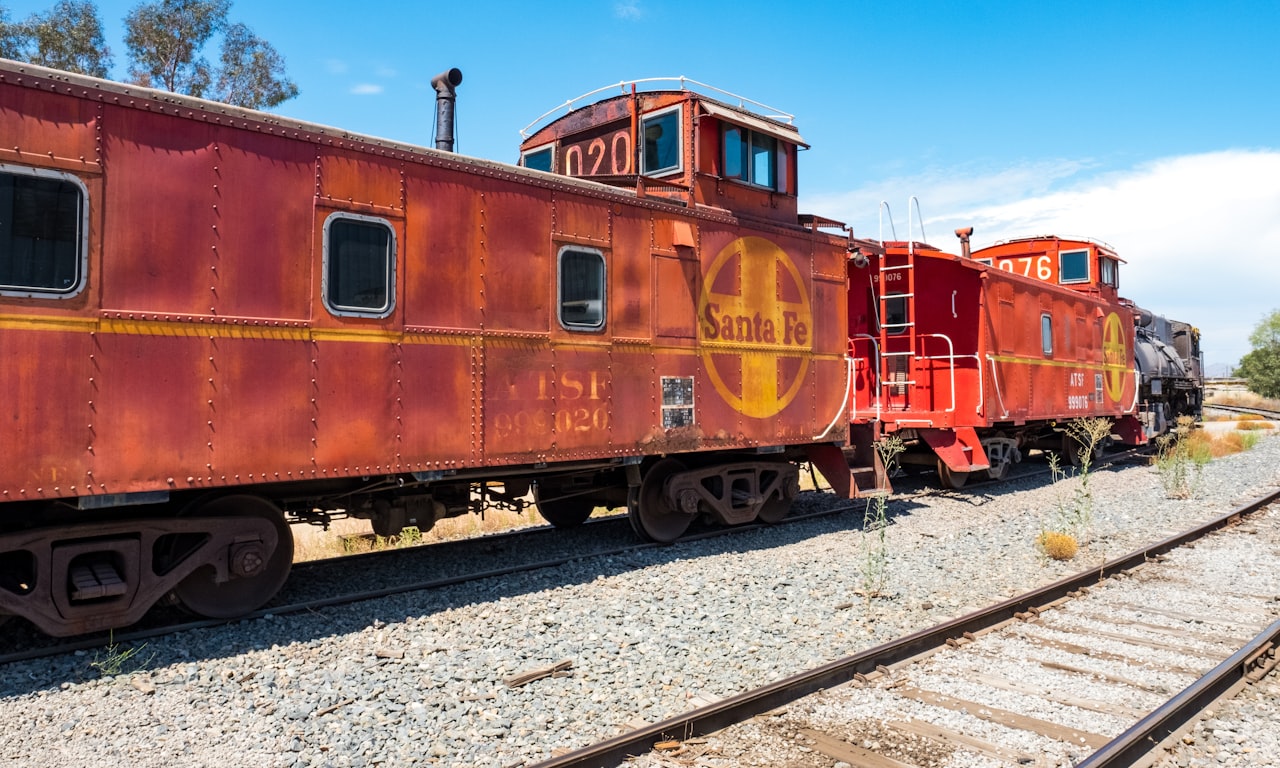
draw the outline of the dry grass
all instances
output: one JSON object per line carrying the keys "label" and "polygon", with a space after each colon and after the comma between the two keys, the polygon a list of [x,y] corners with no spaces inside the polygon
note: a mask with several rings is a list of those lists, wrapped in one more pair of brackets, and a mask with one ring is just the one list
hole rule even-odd
{"label": "dry grass", "polygon": [[1055,560],[1064,561],[1072,559],[1078,553],[1078,543],[1075,537],[1065,533],[1050,531],[1039,534],[1037,544],[1047,556]]}
{"label": "dry grass", "polygon": [[[429,544],[542,525],[547,524],[530,505],[522,514],[503,509],[487,509],[483,515],[468,514],[439,521],[429,531],[420,532],[415,528],[406,528],[399,536],[381,537],[374,535],[369,521],[351,518],[335,520],[327,531],[318,526],[296,524],[292,526],[295,542],[294,562],[329,558],[364,552]],[[618,510],[597,508],[591,517],[601,517],[619,514]]]}
{"label": "dry grass", "polygon": [[1219,391],[1210,396],[1206,397],[1205,405],[1219,405],[1249,408],[1257,408],[1265,410],[1280,410],[1280,400],[1265,398],[1254,393],[1243,390]]}

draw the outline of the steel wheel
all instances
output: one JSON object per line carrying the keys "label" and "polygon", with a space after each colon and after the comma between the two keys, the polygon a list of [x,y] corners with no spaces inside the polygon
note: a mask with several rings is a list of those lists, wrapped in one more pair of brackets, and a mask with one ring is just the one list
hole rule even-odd
{"label": "steel wheel", "polygon": [[941,459],[937,459],[937,471],[942,486],[947,489],[956,490],[963,488],[971,472],[960,472],[951,470],[946,463]]}
{"label": "steel wheel", "polygon": [[[278,592],[291,570],[293,554],[293,540],[290,530],[278,508],[266,499],[249,495],[230,495],[204,502],[186,513],[193,516],[224,517],[259,517],[269,520],[276,528],[277,540],[274,549],[255,575],[232,578],[223,583],[216,583],[212,566],[200,567],[177,586],[173,593],[186,608],[196,614],[212,618],[233,618],[250,612],[260,607]],[[235,525],[229,519],[227,525]]]}
{"label": "steel wheel", "polygon": [[769,499],[764,503],[757,516],[758,520],[766,524],[776,524],[786,517],[799,490],[798,476],[794,476],[789,480],[784,482],[780,496],[775,496]]}
{"label": "steel wheel", "polygon": [[[578,526],[587,520],[595,509],[595,504],[589,497],[581,495],[564,498],[541,499],[544,490],[541,482],[534,484],[533,492],[535,503],[539,513],[548,523],[557,528],[570,528]],[[557,494],[559,489],[552,485],[545,489],[546,495],[551,496]]]}
{"label": "steel wheel", "polygon": [[660,543],[669,543],[676,540],[686,531],[693,521],[695,514],[683,512],[670,506],[666,500],[664,491],[667,480],[685,469],[682,463],[674,459],[664,459],[655,464],[645,475],[639,488],[633,489],[628,498],[628,515],[634,530],[642,538]]}

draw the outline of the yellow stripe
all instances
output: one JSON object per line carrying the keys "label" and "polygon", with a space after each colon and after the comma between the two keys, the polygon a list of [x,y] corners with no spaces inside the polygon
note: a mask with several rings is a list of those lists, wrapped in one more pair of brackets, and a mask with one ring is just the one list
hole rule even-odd
{"label": "yellow stripe", "polygon": [[[491,347],[552,345],[551,337],[538,334],[528,337],[498,333],[490,335],[481,330],[415,331],[406,332],[371,329],[334,328],[314,328],[266,320],[230,322],[209,322],[205,317],[189,321],[153,320],[108,317],[100,318],[66,317],[38,315],[0,315],[0,330],[95,333],[135,336],[175,337],[352,343],[390,343],[465,346],[481,342]],[[709,352],[734,354],[749,353],[768,354],[786,357],[808,357],[815,360],[843,360],[842,354],[819,354],[807,349],[774,345],[758,345],[711,343],[690,346],[646,343],[642,340],[626,339],[621,345],[604,340],[599,342],[567,341],[556,342],[554,346],[561,349],[613,349],[627,354],[632,346],[641,354],[655,353],[699,355]]]}
{"label": "yellow stripe", "polygon": [[996,362],[1005,363],[1013,363],[1037,366],[1042,366],[1064,368],[1082,368],[1087,370],[1104,371],[1123,371],[1128,372],[1132,370],[1129,366],[1122,364],[1116,364],[1081,362],[1063,361],[1004,355],[994,355],[987,358]]}

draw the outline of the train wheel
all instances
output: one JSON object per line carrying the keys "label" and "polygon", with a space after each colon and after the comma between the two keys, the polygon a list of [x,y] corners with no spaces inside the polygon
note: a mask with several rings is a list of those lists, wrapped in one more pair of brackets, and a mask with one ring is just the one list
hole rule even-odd
{"label": "train wheel", "polygon": [[693,521],[695,513],[682,511],[672,507],[667,503],[664,492],[667,479],[685,470],[683,463],[673,459],[664,459],[653,466],[645,475],[638,489],[632,489],[628,499],[628,515],[633,528],[638,535],[645,539],[660,543],[669,543],[674,541],[686,531]]}
{"label": "train wheel", "polygon": [[[1062,443],[1062,449],[1071,467],[1077,467],[1081,465],[1083,455],[1086,450],[1086,446],[1070,434],[1063,432]],[[1096,463],[1104,454],[1104,441],[1099,441],[1094,447],[1090,464]]]}
{"label": "train wheel", "polygon": [[[232,561],[244,558],[240,568],[251,571],[253,575],[238,576],[223,583],[215,583],[213,567],[202,567],[193,572],[174,590],[174,594],[187,609],[199,615],[214,618],[233,618],[258,609],[278,592],[291,570],[293,555],[293,540],[291,532],[278,508],[266,499],[249,495],[231,495],[210,500],[186,512],[191,515],[218,517],[260,517],[269,520],[277,530],[277,542],[274,550],[264,563],[252,550],[243,551],[239,558],[233,552]],[[238,563],[234,562],[230,565],[234,571]]]}
{"label": "train wheel", "polygon": [[764,503],[757,516],[758,520],[766,524],[776,524],[786,517],[794,500],[799,493],[798,476],[793,476],[791,480],[785,480],[781,495],[771,498]]}
{"label": "train wheel", "polygon": [[[595,509],[595,505],[592,500],[584,496],[577,496],[555,499],[543,499],[539,497],[543,491],[541,483],[534,485],[533,491],[535,503],[539,513],[548,523],[557,528],[570,528],[578,526],[587,520]],[[545,489],[548,495],[555,493],[555,488]]]}
{"label": "train wheel", "polygon": [[942,486],[947,489],[956,490],[963,488],[971,472],[960,472],[951,470],[946,463],[941,459],[937,459],[937,472]]}

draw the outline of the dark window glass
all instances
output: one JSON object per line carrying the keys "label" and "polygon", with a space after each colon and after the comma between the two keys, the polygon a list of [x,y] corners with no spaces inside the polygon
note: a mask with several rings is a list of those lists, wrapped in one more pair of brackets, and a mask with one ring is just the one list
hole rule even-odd
{"label": "dark window glass", "polygon": [[551,146],[547,148],[531,152],[524,155],[522,163],[524,167],[536,170],[550,172],[552,171],[552,160],[553,156]]}
{"label": "dark window glass", "polygon": [[908,325],[907,308],[907,298],[903,296],[887,296],[885,300],[885,315],[883,327],[888,335],[898,335],[906,332]]}
{"label": "dark window glass", "polygon": [[68,294],[79,290],[82,281],[83,247],[82,230],[84,195],[80,186],[68,180],[23,174],[0,173],[0,290],[42,292]]}
{"label": "dark window glass", "polygon": [[327,234],[326,299],[330,309],[336,313],[350,313],[383,315],[391,310],[391,293],[394,264],[394,235],[389,225],[379,221],[342,217],[334,217],[329,221]]}
{"label": "dark window glass", "polygon": [[724,177],[741,180],[759,186],[775,189],[784,189],[787,171],[785,148],[774,138],[765,134],[736,126],[726,125],[723,133]]}
{"label": "dark window glass", "polygon": [[776,154],[776,140],[767,135],[751,132],[751,183],[770,188],[775,188],[774,175],[777,161]]}
{"label": "dark window glass", "polygon": [[560,252],[559,269],[560,323],[568,329],[596,330],[604,326],[605,297],[605,266],[603,256],[600,252],[566,248]]}
{"label": "dark window glass", "polygon": [[680,109],[674,109],[654,116],[645,118],[642,124],[642,130],[644,146],[643,157],[643,173],[654,173],[678,170],[681,166],[680,147]]}
{"label": "dark window glass", "polygon": [[1077,251],[1065,251],[1059,253],[1060,273],[1060,283],[1084,282],[1089,280],[1089,274],[1088,259],[1089,253],[1086,249]]}
{"label": "dark window glass", "polygon": [[743,138],[743,130],[735,126],[726,126],[724,133],[724,178],[744,179],[744,164],[745,148]]}

